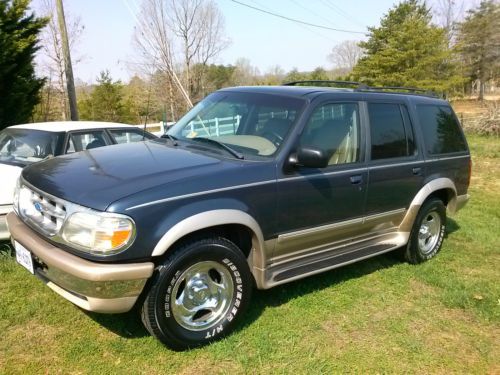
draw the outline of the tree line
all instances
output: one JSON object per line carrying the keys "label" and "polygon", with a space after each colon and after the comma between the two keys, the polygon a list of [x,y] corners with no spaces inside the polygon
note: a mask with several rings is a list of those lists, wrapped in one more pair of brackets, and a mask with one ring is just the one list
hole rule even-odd
{"label": "tree line", "polygon": [[[425,2],[418,0],[405,0],[388,10],[381,19],[379,26],[368,28],[366,41],[345,41],[333,47],[329,59],[334,65],[333,69],[317,68],[306,73],[295,68],[287,72],[277,65],[262,73],[244,57],[229,65],[214,64],[215,58],[231,43],[225,32],[223,16],[214,0],[143,0],[137,20],[134,42],[139,58],[129,64],[137,73],[126,83],[113,79],[109,72],[103,71],[92,85],[81,84],[77,87],[78,107],[81,120],[97,120],[133,123],[175,121],[193,105],[209,93],[222,87],[242,85],[276,85],[285,82],[305,80],[345,80],[362,82],[371,86],[406,86],[423,88],[450,96],[465,95],[476,89],[482,101],[487,86],[497,85],[500,74],[500,5],[496,0],[482,0],[477,7],[467,11],[464,17],[457,18],[454,0],[441,0],[441,10],[431,10]],[[64,88],[64,67],[62,63],[60,41],[54,23],[53,0],[44,0],[44,17],[37,17],[29,9],[29,0],[9,0],[0,2],[0,127],[22,122],[59,120],[68,118],[67,98]],[[68,27],[71,47],[78,46],[78,40],[84,29],[79,19],[75,17],[70,20]],[[44,57],[43,79],[34,74],[33,59],[36,53]],[[437,15],[441,16],[442,22],[436,22]]]}

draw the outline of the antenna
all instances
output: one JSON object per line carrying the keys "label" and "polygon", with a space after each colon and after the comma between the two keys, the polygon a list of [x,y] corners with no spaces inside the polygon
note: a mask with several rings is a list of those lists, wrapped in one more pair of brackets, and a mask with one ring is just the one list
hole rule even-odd
{"label": "antenna", "polygon": [[150,102],[151,93],[152,81],[152,77],[150,77],[150,79],[148,91],[147,105],[146,109],[146,113],[144,122],[143,133],[143,139],[142,139],[144,142],[145,138],[146,128],[148,119]]}

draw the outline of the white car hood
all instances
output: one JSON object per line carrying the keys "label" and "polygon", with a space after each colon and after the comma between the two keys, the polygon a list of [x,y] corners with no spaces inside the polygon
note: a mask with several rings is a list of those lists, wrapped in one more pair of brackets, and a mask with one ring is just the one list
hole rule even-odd
{"label": "white car hood", "polygon": [[21,173],[22,169],[21,167],[0,163],[0,205],[9,205],[13,203],[13,196],[16,183],[18,178]]}

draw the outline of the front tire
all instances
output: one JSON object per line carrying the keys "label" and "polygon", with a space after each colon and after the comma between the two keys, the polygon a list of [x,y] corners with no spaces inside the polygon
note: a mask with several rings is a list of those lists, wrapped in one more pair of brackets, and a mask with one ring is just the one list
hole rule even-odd
{"label": "front tire", "polygon": [[141,313],[142,321],[149,332],[167,346],[175,350],[182,350],[203,345],[223,337],[233,330],[237,321],[244,313],[251,299],[252,277],[247,262],[243,254],[235,244],[224,238],[217,237],[189,242],[179,248],[167,259],[157,267],[153,281],[144,301]]}
{"label": "front tire", "polygon": [[441,247],[445,232],[446,214],[446,209],[442,201],[437,198],[432,198],[424,202],[416,218],[405,253],[405,258],[409,263],[416,264],[421,263],[434,257],[439,251]]}

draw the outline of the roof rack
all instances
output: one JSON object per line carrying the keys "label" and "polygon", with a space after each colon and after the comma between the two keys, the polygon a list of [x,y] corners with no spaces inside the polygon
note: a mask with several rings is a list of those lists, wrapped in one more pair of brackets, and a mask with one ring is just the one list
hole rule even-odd
{"label": "roof rack", "polygon": [[411,87],[395,86],[371,86],[364,89],[360,89],[360,91],[366,91],[385,92],[385,91],[401,93],[419,94],[427,96],[438,97],[438,96],[434,91],[424,89]]}
{"label": "roof rack", "polygon": [[330,80],[300,80],[302,81],[297,81],[289,82],[282,84],[285,86],[292,86],[309,85],[328,86],[339,85],[356,86],[356,88],[361,89],[366,89],[369,87],[363,83],[352,81]]}
{"label": "roof rack", "polygon": [[401,94],[414,94],[439,98],[438,94],[430,90],[411,87],[395,86],[369,86],[363,83],[352,81],[328,80],[305,80],[301,81],[295,81],[282,84],[285,86],[298,86],[302,85],[334,87],[339,86],[354,86],[352,87],[355,91],[368,92],[391,92]]}

